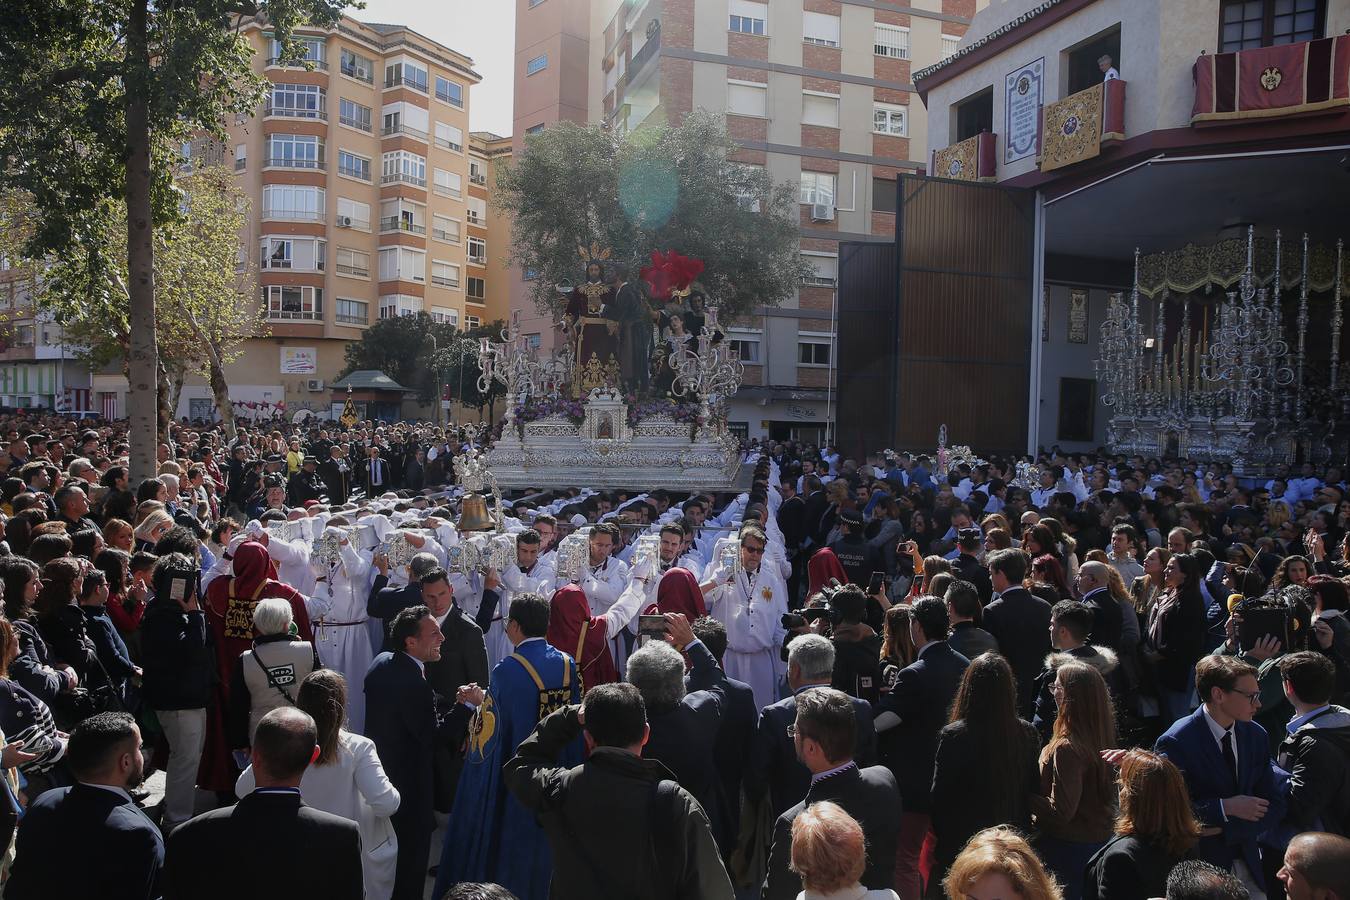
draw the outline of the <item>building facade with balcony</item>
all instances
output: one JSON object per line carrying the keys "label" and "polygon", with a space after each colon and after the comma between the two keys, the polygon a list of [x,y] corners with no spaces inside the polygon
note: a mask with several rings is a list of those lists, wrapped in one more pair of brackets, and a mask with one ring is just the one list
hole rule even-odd
{"label": "building facade with balcony", "polygon": [[[1224,301],[1244,266],[1244,238],[1253,235],[1256,276],[1269,284],[1276,234],[1281,235],[1282,326],[1293,350],[1303,236],[1307,235],[1316,271],[1349,233],[1337,199],[1350,193],[1350,0],[995,0],[976,14],[964,39],[950,56],[912,75],[928,110],[927,177],[902,177],[897,203],[898,239],[888,247],[866,248],[842,273],[846,315],[868,316],[884,341],[858,330],[841,336],[841,350],[856,362],[857,377],[845,383],[845,393],[879,392],[897,399],[885,409],[844,406],[840,426],[846,447],[932,447],[940,424],[947,424],[952,441],[986,452],[1030,452],[1038,447],[1093,448],[1115,440],[1106,384],[1116,376],[1100,347],[1113,302],[1129,309],[1138,270],[1141,286],[1136,316],[1151,337],[1139,351],[1147,367],[1189,390],[1201,390]],[[1310,385],[1337,390],[1337,361],[1350,347],[1338,326],[1337,293],[1314,271],[1307,309],[1312,326],[1299,356]]]}
{"label": "building facade with balcony", "polygon": [[55,322],[49,312],[36,308],[33,299],[35,270],[32,266],[17,264],[0,254],[0,408],[24,408],[53,410],[75,414],[102,414],[91,391],[90,372],[67,345],[60,325]]}
{"label": "building facade with balcony", "polygon": [[499,169],[510,162],[512,155],[512,139],[489,132],[471,132],[470,137],[469,185],[470,195],[468,217],[470,233],[484,241],[481,265],[469,259],[469,279],[478,279],[466,285],[466,308],[469,314],[480,318],[482,323],[510,319],[511,285],[516,278],[515,271],[508,265],[511,246],[511,219],[494,201],[496,180]]}
{"label": "building facade with balcony", "polygon": [[[911,69],[935,63],[954,49],[982,0],[923,0],[908,5],[858,0],[594,0],[589,18],[600,27],[590,35],[589,120],[628,132],[652,124],[675,123],[697,107],[724,114],[729,132],[741,145],[734,158],[745,165],[763,167],[775,181],[800,184],[800,250],[814,272],[780,308],[762,308],[729,330],[746,366],[745,384],[729,406],[732,425],[742,436],[821,441],[831,432],[837,404],[836,361],[837,281],[841,241],[888,242],[893,232],[896,174],[922,169],[927,142],[925,118],[912,86]],[[537,14],[555,0],[535,0],[518,8],[518,19]]]}

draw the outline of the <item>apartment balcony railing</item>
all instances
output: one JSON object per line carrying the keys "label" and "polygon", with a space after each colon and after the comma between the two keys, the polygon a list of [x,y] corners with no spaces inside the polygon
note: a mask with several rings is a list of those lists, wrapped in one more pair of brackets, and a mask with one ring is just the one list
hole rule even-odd
{"label": "apartment balcony railing", "polygon": [[391,75],[387,75],[384,82],[384,88],[389,89],[397,87],[406,87],[411,88],[423,94],[428,94],[428,84],[424,81],[417,81],[406,76],[400,77],[395,77]]}
{"label": "apartment balcony railing", "polygon": [[1238,51],[1201,55],[1192,68],[1195,91],[1191,124],[1285,117],[1327,111],[1343,110],[1350,102],[1350,35],[1342,34],[1330,37]]}
{"label": "apartment balcony railing", "polygon": [[267,60],[267,67],[281,67],[305,70],[312,68],[316,70],[327,71],[328,65],[326,61],[321,59],[308,59],[284,61],[278,57],[274,57]]}
{"label": "apartment balcony railing", "polygon": [[266,167],[322,171],[326,169],[326,163],[324,159],[308,159],[289,157],[273,157],[267,159],[265,163]]}
{"label": "apartment balcony railing", "polygon": [[398,216],[387,216],[380,219],[380,233],[405,232],[420,235],[426,235],[426,227],[405,220]]}
{"label": "apartment balcony railing", "polygon": [[470,182],[479,185],[486,185],[487,181],[485,174],[479,173],[470,174]]}
{"label": "apartment balcony railing", "polygon": [[365,82],[369,84],[373,84],[373,74],[371,70],[362,66],[358,66],[348,63],[343,63],[340,67],[341,73],[358,80]]}
{"label": "apartment balcony railing", "polygon": [[404,183],[423,188],[425,188],[427,183],[425,177],[420,177],[409,173],[397,172],[396,173],[384,174],[381,180],[381,184],[400,183]]}
{"label": "apartment balcony railing", "polygon": [[327,116],[325,109],[282,107],[274,106],[270,102],[265,105],[264,115],[268,117],[283,117],[309,119],[326,120]]}
{"label": "apartment balcony railing", "polygon": [[427,132],[404,124],[396,124],[392,125],[385,125],[382,129],[382,137],[400,136],[401,135],[411,137],[422,142],[427,142],[429,137]]}

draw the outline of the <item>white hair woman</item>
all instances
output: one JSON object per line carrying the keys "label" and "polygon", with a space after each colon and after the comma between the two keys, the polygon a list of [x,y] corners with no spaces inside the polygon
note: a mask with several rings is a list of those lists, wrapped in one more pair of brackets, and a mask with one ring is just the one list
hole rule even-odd
{"label": "white hair woman", "polygon": [[798,896],[798,900],[899,900],[894,891],[887,889],[868,890],[861,885],[860,880],[866,867],[866,845],[861,825],[838,805],[829,801],[820,801],[812,804],[794,819],[791,834],[791,868],[801,876],[804,889]]}
{"label": "white hair woman", "polygon": [[270,710],[284,706],[295,706],[298,687],[305,677],[321,666],[316,650],[311,643],[300,638],[296,632],[292,607],[288,600],[269,597],[258,602],[253,611],[253,625],[256,636],[250,649],[239,657],[232,676],[226,722],[226,732],[231,750],[236,752],[237,761],[247,757],[238,754],[251,746],[252,735],[259,721]]}

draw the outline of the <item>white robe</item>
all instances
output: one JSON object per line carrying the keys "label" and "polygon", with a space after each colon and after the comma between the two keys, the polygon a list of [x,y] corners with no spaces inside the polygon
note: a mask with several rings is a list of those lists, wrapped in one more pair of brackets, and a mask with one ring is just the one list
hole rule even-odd
{"label": "white robe", "polygon": [[[342,673],[349,685],[361,685],[375,655],[368,630],[366,608],[369,589],[370,562],[349,544],[341,548],[341,561],[333,567],[322,567],[316,562],[313,566],[325,581],[319,584],[316,596],[326,600],[330,607],[328,614],[314,624],[315,647],[324,666]],[[347,707],[348,727],[354,733],[362,733],[364,728],[364,690],[349,690]]]}
{"label": "white robe", "polygon": [[505,625],[509,616],[510,602],[516,594],[527,592],[540,594],[547,599],[551,599],[551,593],[556,576],[552,568],[537,561],[528,574],[521,570],[518,565],[513,565],[501,574],[502,585],[498,589],[499,603],[488,632],[484,635],[488,657],[489,671],[493,670],[497,663],[514,652],[514,647],[505,633]]}
{"label": "white robe", "polygon": [[753,690],[757,707],[763,708],[777,701],[782,670],[780,651],[784,633],[781,618],[787,611],[787,591],[783,579],[772,567],[763,566],[752,582],[746,571],[739,571],[731,582],[721,584],[706,595],[710,614],[725,626],[729,640],[723,666],[728,676],[749,683]]}
{"label": "white robe", "polygon": [[[592,617],[603,616],[617,601],[628,585],[628,566],[620,560],[610,558],[597,567],[586,567],[579,585],[586,594]],[[628,643],[622,633],[618,633],[610,639],[612,657],[617,671],[622,679],[628,654]]]}

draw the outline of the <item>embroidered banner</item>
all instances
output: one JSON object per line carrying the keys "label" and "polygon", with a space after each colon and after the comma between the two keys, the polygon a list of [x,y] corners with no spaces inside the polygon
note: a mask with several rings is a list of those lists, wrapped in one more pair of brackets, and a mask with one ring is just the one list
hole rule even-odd
{"label": "embroidered banner", "polygon": [[1104,88],[1101,82],[1049,105],[1044,108],[1043,125],[1043,149],[1040,168],[1043,172],[1060,168],[1098,156],[1101,150],[1102,118]]}
{"label": "embroidered banner", "polygon": [[1201,56],[1193,66],[1195,96],[1191,123],[1249,118],[1286,116],[1350,105],[1350,34],[1310,41]]}

